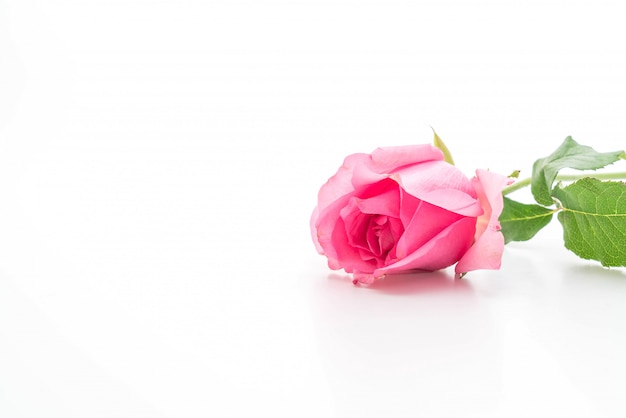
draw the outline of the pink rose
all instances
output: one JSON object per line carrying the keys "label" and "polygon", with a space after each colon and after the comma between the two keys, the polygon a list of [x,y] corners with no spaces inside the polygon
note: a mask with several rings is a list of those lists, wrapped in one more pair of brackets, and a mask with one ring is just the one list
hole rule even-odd
{"label": "pink rose", "polygon": [[342,269],[354,275],[355,282],[370,283],[386,274],[417,270],[435,271],[456,264],[455,272],[459,274],[478,269],[496,269],[500,268],[504,242],[498,220],[503,208],[502,188],[511,182],[504,176],[483,170],[477,170],[476,176],[470,180],[454,166],[444,161],[443,153],[433,146],[425,145],[379,148],[371,154],[355,154],[348,156],[338,171],[319,191],[318,202],[311,219],[312,236],[318,252],[326,256],[330,269]]}

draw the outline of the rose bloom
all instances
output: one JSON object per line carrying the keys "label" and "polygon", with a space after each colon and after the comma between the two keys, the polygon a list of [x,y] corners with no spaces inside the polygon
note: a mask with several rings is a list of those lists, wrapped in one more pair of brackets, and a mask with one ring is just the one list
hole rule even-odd
{"label": "rose bloom", "polygon": [[311,218],[312,237],[318,252],[327,257],[329,267],[334,270],[343,269],[354,276],[354,282],[369,283],[387,274],[405,272],[411,270],[434,271],[456,264],[455,271],[457,275],[478,269],[499,269],[505,241],[498,220],[503,208],[502,188],[511,182],[509,178],[484,170],[476,170],[476,176],[470,180],[454,166],[444,161],[444,155],[437,147],[424,145],[379,148],[370,154],[355,154],[348,156],[338,171],[319,191],[318,203]]}

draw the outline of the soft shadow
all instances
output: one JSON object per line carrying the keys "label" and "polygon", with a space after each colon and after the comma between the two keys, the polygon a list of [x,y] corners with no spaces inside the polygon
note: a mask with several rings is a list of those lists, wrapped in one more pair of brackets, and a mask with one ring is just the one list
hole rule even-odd
{"label": "soft shadow", "polygon": [[610,289],[611,292],[615,291],[621,294],[626,290],[626,270],[622,268],[606,268],[596,264],[581,264],[577,265],[572,265],[567,268],[566,273],[563,277],[563,284],[569,288],[580,288],[593,289],[592,292]]}
{"label": "soft shadow", "polygon": [[446,410],[447,404],[442,407],[435,403],[428,403],[430,394],[439,393],[456,399],[451,390],[450,381],[461,388],[467,402],[485,409],[491,404],[501,385],[499,365],[499,338],[489,309],[476,295],[471,282],[466,279],[455,279],[452,272],[440,271],[390,275],[368,286],[352,284],[352,277],[339,273],[328,274],[328,280],[317,281],[312,293],[312,315],[315,323],[318,348],[336,408],[340,416],[433,416],[433,411],[444,411],[446,416],[461,416],[460,411]]}
{"label": "soft shadow", "polygon": [[609,268],[596,264],[580,264],[578,265],[570,265],[567,270],[569,274],[567,275],[577,278],[592,278],[597,280],[598,277],[609,280],[626,280],[626,269],[622,268]]}
{"label": "soft shadow", "polygon": [[350,275],[344,274],[330,273],[332,274],[328,274],[327,278],[332,281],[340,281],[344,282],[349,283],[353,280]]}
{"label": "soft shadow", "polygon": [[[419,294],[432,293],[472,293],[473,289],[467,280],[461,279],[457,279],[452,275],[443,271],[437,271],[435,272],[416,272],[388,275],[380,279],[369,285],[358,284],[354,286],[369,291],[373,291],[393,295]],[[328,275],[328,280],[338,281],[351,282],[351,277],[346,275],[332,274]]]}

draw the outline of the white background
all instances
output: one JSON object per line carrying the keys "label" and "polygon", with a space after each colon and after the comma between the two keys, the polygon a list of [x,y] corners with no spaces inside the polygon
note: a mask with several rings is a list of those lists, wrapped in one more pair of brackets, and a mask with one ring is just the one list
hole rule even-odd
{"label": "white background", "polygon": [[626,32],[623,7],[616,1],[164,1],[15,1],[0,1],[0,417],[224,417],[268,415],[282,417],[516,417],[539,416],[622,417],[626,415],[626,271],[579,260],[562,247],[560,225],[555,222],[530,242],[507,246],[501,271],[480,271],[454,282],[451,271],[392,278],[368,288],[353,286],[345,274],[330,271],[311,243],[308,224],[318,189],[350,153],[372,151],[375,147],[430,142],[432,125],[452,150],[459,167],[470,176],[479,166],[507,174],[517,168],[527,174],[534,159],[547,155],[568,135],[603,152],[626,148]]}

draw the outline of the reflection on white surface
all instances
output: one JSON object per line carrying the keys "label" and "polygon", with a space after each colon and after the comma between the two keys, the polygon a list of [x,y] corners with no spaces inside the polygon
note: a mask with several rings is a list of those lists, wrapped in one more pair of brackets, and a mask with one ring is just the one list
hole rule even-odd
{"label": "reflection on white surface", "polygon": [[497,407],[501,385],[500,359],[501,353],[492,316],[466,280],[456,280],[449,274],[438,272],[390,276],[367,288],[351,286],[350,281],[334,276],[316,286],[315,303],[320,349],[323,354],[334,399],[341,416],[379,416],[384,413],[393,416],[436,416],[466,414],[470,404],[478,417]]}

